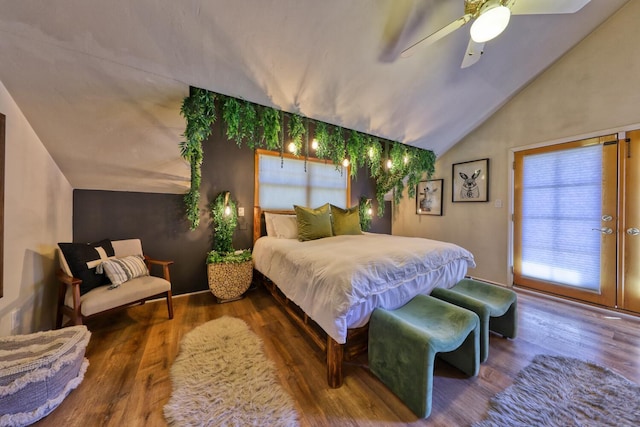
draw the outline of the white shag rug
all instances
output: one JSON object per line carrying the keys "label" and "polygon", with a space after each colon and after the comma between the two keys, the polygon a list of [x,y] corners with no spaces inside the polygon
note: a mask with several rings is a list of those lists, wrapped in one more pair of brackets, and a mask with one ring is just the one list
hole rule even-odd
{"label": "white shag rug", "polygon": [[620,427],[627,426],[640,426],[640,386],[606,368],[595,364],[572,358],[539,355],[534,358],[533,362],[518,374],[513,385],[492,398],[487,419],[473,425],[476,427],[504,427],[535,426],[539,427],[602,426]]}
{"label": "white shag rug", "polygon": [[200,325],[183,337],[179,353],[171,369],[171,376],[173,388],[169,402],[164,406],[164,414],[170,426],[299,426],[297,411],[291,398],[277,382],[273,363],[265,357],[260,338],[252,332],[243,320],[226,316]]}

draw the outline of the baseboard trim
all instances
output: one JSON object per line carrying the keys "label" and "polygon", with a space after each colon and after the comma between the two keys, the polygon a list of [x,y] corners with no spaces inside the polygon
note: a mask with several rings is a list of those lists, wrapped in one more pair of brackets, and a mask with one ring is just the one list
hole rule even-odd
{"label": "baseboard trim", "polygon": [[606,307],[601,306],[584,301],[580,301],[548,293],[543,292],[529,288],[523,287],[519,285],[513,285],[513,289],[520,293],[564,303],[565,303],[579,307],[591,309],[593,311],[598,312],[604,316],[610,316],[614,315],[618,317],[622,317],[628,320],[640,320],[640,313],[633,313],[618,308]]}

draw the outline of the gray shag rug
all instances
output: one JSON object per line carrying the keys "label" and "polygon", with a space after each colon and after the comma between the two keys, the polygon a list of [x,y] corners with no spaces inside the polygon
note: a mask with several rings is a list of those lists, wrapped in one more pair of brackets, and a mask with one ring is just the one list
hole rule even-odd
{"label": "gray shag rug", "polygon": [[544,355],[537,355],[531,364],[522,370],[515,379],[514,384],[492,398],[487,419],[472,425],[477,427],[557,426],[567,427],[576,426],[610,426],[614,427],[631,426],[640,426],[640,386],[606,368],[577,359]]}
{"label": "gray shag rug", "polygon": [[164,414],[170,426],[298,426],[298,416],[292,399],[277,382],[274,364],[265,357],[260,338],[252,332],[243,320],[225,316],[198,326],[183,337],[179,353],[171,368],[171,377],[173,388],[169,402],[164,406]]}

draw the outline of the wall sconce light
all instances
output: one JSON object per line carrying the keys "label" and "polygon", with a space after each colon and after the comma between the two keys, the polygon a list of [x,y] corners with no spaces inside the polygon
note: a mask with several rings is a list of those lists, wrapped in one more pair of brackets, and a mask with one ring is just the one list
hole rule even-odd
{"label": "wall sconce light", "polygon": [[388,159],[386,163],[386,165],[387,169],[391,169],[393,165],[392,160],[390,159]]}
{"label": "wall sconce light", "polygon": [[295,143],[294,142],[290,142],[288,145],[288,151],[291,153],[295,154],[297,152],[297,148]]}
{"label": "wall sconce light", "polygon": [[230,216],[231,214],[231,209],[229,203],[230,192],[226,192],[225,194],[224,207],[224,216]]}
{"label": "wall sconce light", "polygon": [[314,138],[311,143],[311,147],[313,150],[317,150],[319,145],[318,140]]}
{"label": "wall sconce light", "polygon": [[348,158],[346,156],[342,162],[342,164],[345,168],[349,166],[350,162]]}

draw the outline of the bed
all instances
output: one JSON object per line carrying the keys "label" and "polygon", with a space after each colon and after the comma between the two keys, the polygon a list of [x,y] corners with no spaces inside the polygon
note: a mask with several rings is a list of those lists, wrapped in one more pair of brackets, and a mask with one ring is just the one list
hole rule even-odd
{"label": "bed", "polygon": [[429,294],[435,287],[450,288],[465,276],[468,268],[475,267],[473,254],[455,244],[426,239],[370,233],[359,235],[343,235],[301,242],[294,238],[271,237],[265,235],[264,212],[294,215],[289,211],[263,211],[257,206],[254,210],[254,268],[265,285],[298,325],[302,327],[327,356],[327,378],[330,387],[336,388],[342,384],[342,361],[352,359],[367,350],[368,319],[376,307],[395,309],[405,304],[417,294]]}

